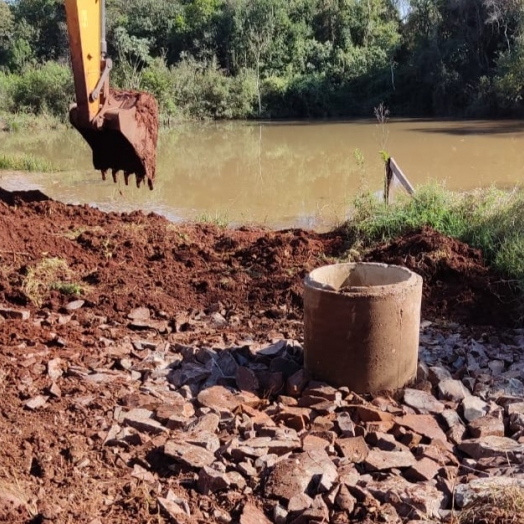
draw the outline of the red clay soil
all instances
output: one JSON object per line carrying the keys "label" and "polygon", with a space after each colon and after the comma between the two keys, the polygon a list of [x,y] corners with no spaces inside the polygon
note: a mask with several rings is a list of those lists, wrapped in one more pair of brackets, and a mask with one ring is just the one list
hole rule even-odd
{"label": "red clay soil", "polygon": [[404,266],[420,274],[424,279],[423,302],[423,315],[429,319],[443,318],[464,324],[506,326],[517,318],[515,295],[514,290],[498,275],[496,275],[485,265],[481,251],[455,239],[446,237],[429,228],[423,228],[385,245],[378,247],[364,257],[369,261],[377,261]]}
{"label": "red clay soil", "polygon": [[[263,343],[282,336],[302,341],[302,280],[309,271],[343,255],[347,240],[339,233],[321,234],[300,230],[276,231],[247,228],[229,230],[207,225],[176,225],[157,215],[104,213],[86,206],[69,206],[49,200],[39,192],[13,194],[0,190],[0,306],[30,310],[31,318],[25,321],[0,318],[0,521],[14,523],[166,523],[170,520],[161,516],[146,482],[132,476],[134,466],[143,464],[143,455],[133,456],[130,449],[110,449],[102,445],[116,406],[135,406],[148,397],[117,380],[102,384],[80,380],[74,369],[105,370],[104,377],[131,351],[129,359],[141,360],[131,347],[127,315],[134,307],[148,307],[154,320],[169,322],[169,333],[155,333],[155,337],[171,343],[223,346],[249,339]],[[509,310],[500,301],[494,276],[483,266],[479,252],[427,230],[375,251],[368,258],[404,264],[420,272],[426,279],[424,317],[447,316],[450,320],[501,321]],[[28,283],[39,263],[57,258],[67,263],[69,284],[84,288],[84,307],[67,315],[63,307],[75,298],[47,288],[36,288],[37,305],[29,300]],[[218,501],[195,495],[194,522],[207,522],[200,517],[203,505],[221,504],[222,510],[234,512],[240,502],[234,491]],[[228,325],[198,328],[198,316],[220,310]],[[53,385],[49,362],[57,358],[67,363],[69,372],[61,377],[58,391]],[[176,494],[182,482],[163,472],[162,483]],[[33,410],[25,404],[41,394],[49,401],[45,409]],[[139,443],[142,450],[155,449],[155,438]]]}

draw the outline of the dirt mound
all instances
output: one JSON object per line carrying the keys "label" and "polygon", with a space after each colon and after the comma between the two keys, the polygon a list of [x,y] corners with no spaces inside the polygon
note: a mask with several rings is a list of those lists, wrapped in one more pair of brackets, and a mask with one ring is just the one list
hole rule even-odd
{"label": "dirt mound", "polygon": [[[74,522],[123,524],[129,522],[226,522],[229,514],[235,523],[250,497],[262,505],[260,485],[250,483],[251,494],[236,487],[210,496],[193,490],[199,476],[192,468],[165,460],[165,436],[141,429],[148,420],[136,419],[140,432],[121,420],[122,411],[147,409],[173,422],[173,430],[194,414],[194,406],[188,400],[200,375],[203,365],[225,385],[243,383],[247,391],[264,392],[263,404],[270,402],[267,393],[282,387],[299,370],[299,343],[302,338],[302,293],[304,276],[313,269],[332,262],[344,254],[347,239],[339,231],[323,235],[300,230],[275,231],[247,228],[228,230],[209,225],[174,225],[158,215],[105,213],[87,206],[69,206],[46,199],[41,193],[8,193],[0,190],[0,419],[4,436],[0,450],[0,521],[24,524],[39,522]],[[497,284],[477,252],[426,229],[375,251],[369,258],[408,265],[426,277],[424,316],[448,316],[453,320],[503,322],[504,311],[494,290]],[[221,445],[240,430],[250,436],[256,411],[251,402],[222,423]],[[191,519],[181,510],[170,518],[159,501],[168,496],[189,500]],[[164,374],[169,357],[186,396],[166,386]],[[333,393],[327,390],[327,403],[312,393],[325,425],[332,415]],[[303,415],[296,415],[292,402],[287,409],[288,424],[304,424]],[[248,349],[269,343],[270,352],[262,355]],[[484,316],[472,314],[485,308]],[[299,341],[289,345],[282,338]],[[220,351],[235,346],[236,352]],[[188,366],[179,367],[181,357]]]}
{"label": "dirt mound", "polygon": [[478,325],[494,325],[501,326],[508,325],[516,316],[515,291],[506,283],[502,282],[500,276],[496,275],[486,266],[480,250],[472,248],[462,242],[445,236],[430,228],[423,228],[392,242],[378,247],[365,256],[367,261],[383,262],[407,267],[424,277],[423,306],[423,317],[428,318],[446,318],[457,322]]}

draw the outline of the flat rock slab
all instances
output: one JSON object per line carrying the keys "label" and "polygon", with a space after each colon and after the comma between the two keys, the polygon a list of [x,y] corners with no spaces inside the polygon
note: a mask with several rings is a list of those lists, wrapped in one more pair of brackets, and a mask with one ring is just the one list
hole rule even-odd
{"label": "flat rock slab", "polygon": [[271,524],[271,522],[265,515],[263,511],[251,503],[247,503],[244,507],[240,519],[240,524]]}
{"label": "flat rock slab", "polygon": [[445,410],[445,405],[439,401],[432,395],[424,391],[407,388],[404,391],[404,403],[422,413],[440,413]]}
{"label": "flat rock slab", "polygon": [[398,425],[430,439],[437,439],[447,443],[447,438],[445,433],[440,427],[438,423],[432,415],[410,415],[395,418],[395,423]]}
{"label": "flat rock slab", "polygon": [[417,513],[419,518],[430,519],[437,519],[440,523],[440,510],[445,504],[445,495],[432,485],[425,483],[412,484],[401,477],[396,476],[379,481],[371,481],[365,486],[374,497],[382,503],[388,503],[394,506],[400,516],[414,518]]}
{"label": "flat rock slab", "polygon": [[353,437],[351,438],[344,438],[338,439],[336,445],[343,456],[353,463],[360,463],[364,461],[369,454],[369,449],[364,437]]}
{"label": "flat rock slab", "polygon": [[130,411],[123,416],[123,422],[127,425],[135,428],[140,431],[157,434],[167,431],[167,429],[159,422],[151,418],[153,414],[152,412],[146,409],[137,408]]}
{"label": "flat rock slab", "polygon": [[482,458],[505,457],[513,461],[524,454],[524,445],[512,439],[506,437],[490,436],[480,438],[465,440],[459,445],[459,449],[477,461]]}
{"label": "flat rock slab", "polygon": [[364,463],[368,471],[383,471],[395,468],[408,468],[413,466],[416,464],[416,460],[412,453],[408,451],[385,451],[378,449],[371,449]]}
{"label": "flat rock slab", "polygon": [[201,406],[222,411],[232,412],[241,404],[241,400],[230,390],[222,386],[213,386],[203,390],[198,394],[197,399]]}
{"label": "flat rock slab", "polygon": [[30,312],[29,310],[9,308],[0,306],[0,315],[5,318],[23,320],[28,320],[30,317]]}
{"label": "flat rock slab", "polygon": [[473,396],[468,396],[463,399],[462,404],[465,419],[470,422],[485,416],[489,411],[489,405],[481,399],[477,397]]}
{"label": "flat rock slab", "polygon": [[168,440],[164,446],[164,454],[190,467],[199,469],[212,464],[215,460],[215,454],[199,446],[189,444],[182,441]]}
{"label": "flat rock slab", "polygon": [[487,417],[478,418],[468,425],[468,431],[473,438],[480,438],[490,436],[496,436],[503,437],[505,433],[505,429],[503,421],[493,416],[485,416]]}
{"label": "flat rock slab", "polygon": [[332,487],[338,476],[336,468],[327,453],[322,450],[315,450],[295,455],[278,463],[270,474],[266,483],[265,490],[266,495],[285,499],[289,501],[293,497],[302,493],[306,493],[310,495],[312,491],[328,491]]}
{"label": "flat rock slab", "polygon": [[460,380],[447,379],[438,383],[438,389],[440,399],[457,401],[458,402],[462,400],[466,397],[471,395],[468,389],[464,386]]}

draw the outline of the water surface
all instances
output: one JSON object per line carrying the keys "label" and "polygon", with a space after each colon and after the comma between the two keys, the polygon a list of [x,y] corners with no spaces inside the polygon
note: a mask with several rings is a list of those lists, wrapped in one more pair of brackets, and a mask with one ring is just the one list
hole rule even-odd
{"label": "water surface", "polygon": [[214,220],[233,224],[253,223],[276,227],[308,227],[322,229],[338,224],[346,218],[352,198],[361,190],[381,191],[384,169],[379,151],[384,150],[393,156],[414,185],[436,180],[444,182],[449,189],[463,190],[492,185],[510,187],[523,181],[524,145],[524,121],[463,121],[397,120],[380,127],[375,121],[326,122],[218,123],[182,125],[160,133],[157,179],[154,191],[101,181],[99,174],[92,170],[89,149],[75,130],[55,131],[29,135],[0,133],[0,151],[7,153],[29,153],[53,162],[62,172],[41,174],[0,174],[0,185],[7,189],[38,188],[51,197],[69,203],[87,203],[105,210],[128,211],[134,209],[157,212],[173,220]]}

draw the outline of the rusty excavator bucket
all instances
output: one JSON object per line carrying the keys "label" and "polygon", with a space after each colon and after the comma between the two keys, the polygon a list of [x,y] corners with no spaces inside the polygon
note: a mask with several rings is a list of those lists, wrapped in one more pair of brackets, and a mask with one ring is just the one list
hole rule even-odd
{"label": "rusty excavator bucket", "polygon": [[116,183],[119,171],[123,172],[126,186],[131,174],[135,174],[138,188],[145,179],[152,190],[156,167],[156,152],[159,120],[157,103],[153,96],[144,92],[118,90],[109,88],[109,74],[113,64],[106,54],[105,31],[105,0],[65,0],[68,29],[77,103],[71,106],[69,115],[71,123],[81,134],[92,149],[94,168],[101,171],[104,180],[109,169]]}
{"label": "rusty excavator bucket", "polygon": [[130,173],[135,175],[138,188],[145,179],[152,190],[155,176],[156,162],[156,151],[158,131],[158,112],[156,100],[149,93],[128,91],[110,90],[104,105],[97,117],[96,122],[85,125],[79,117],[77,104],[70,108],[70,121],[92,148],[94,168],[101,171],[104,181],[108,171],[111,170],[114,181],[117,182],[118,171],[123,171],[125,182],[127,186]]}

